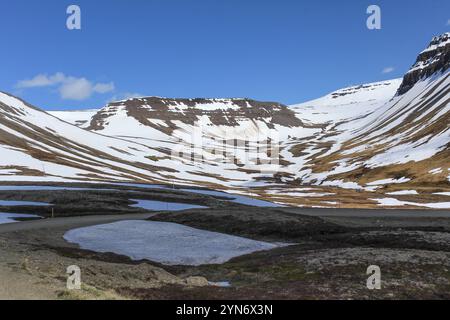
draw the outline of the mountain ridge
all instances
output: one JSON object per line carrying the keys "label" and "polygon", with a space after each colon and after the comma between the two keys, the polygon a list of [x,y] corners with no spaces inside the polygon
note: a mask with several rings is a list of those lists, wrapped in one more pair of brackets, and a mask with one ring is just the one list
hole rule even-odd
{"label": "mountain ridge", "polygon": [[439,72],[444,73],[447,71],[450,66],[450,31],[434,37],[426,49],[419,53],[415,63],[404,76],[403,81],[397,93],[400,95],[406,93],[416,83],[421,79],[428,77]]}

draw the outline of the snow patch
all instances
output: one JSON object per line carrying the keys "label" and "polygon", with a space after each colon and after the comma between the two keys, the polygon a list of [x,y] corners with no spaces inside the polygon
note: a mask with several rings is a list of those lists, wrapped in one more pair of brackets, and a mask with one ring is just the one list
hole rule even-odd
{"label": "snow patch", "polygon": [[443,172],[442,168],[436,168],[431,170],[430,169],[429,173],[434,175],[439,174]]}
{"label": "snow patch", "polygon": [[401,201],[397,199],[393,198],[383,198],[381,199],[370,199],[378,202],[380,206],[403,206],[407,205],[414,206],[431,208],[436,209],[450,209],[450,202],[428,203],[420,203],[404,201]]}
{"label": "snow patch", "polygon": [[370,186],[374,186],[390,184],[398,184],[405,183],[411,180],[411,179],[404,177],[398,179],[394,179],[392,178],[379,180],[368,183],[366,185]]}
{"label": "snow patch", "polygon": [[398,191],[387,193],[389,195],[417,195],[418,193],[417,191],[413,190],[401,190],[403,191]]}

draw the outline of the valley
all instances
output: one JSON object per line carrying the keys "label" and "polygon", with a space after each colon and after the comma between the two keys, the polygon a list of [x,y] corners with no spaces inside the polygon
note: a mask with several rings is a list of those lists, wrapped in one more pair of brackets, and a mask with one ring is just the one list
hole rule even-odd
{"label": "valley", "polygon": [[[432,39],[403,78],[358,85],[340,89],[318,99],[290,106],[278,102],[258,101],[248,98],[195,98],[141,97],[112,102],[100,109],[46,112],[9,93],[0,93],[0,299],[285,299],[449,299],[450,285],[450,72],[450,36],[448,32]],[[382,290],[368,290],[366,283],[368,266],[378,265],[382,272]],[[67,269],[70,265],[79,267],[82,275],[82,290],[67,290]]]}
{"label": "valley", "polygon": [[[198,186],[253,196],[284,205],[339,207],[400,207],[449,208],[446,192],[450,192],[450,174],[448,160],[449,130],[448,124],[449,106],[449,78],[448,67],[449,35],[447,33],[433,39],[429,46],[419,55],[415,64],[403,78],[344,88],[319,99],[291,106],[273,102],[260,102],[245,98],[225,99],[176,99],[157,97],[146,97],[114,102],[99,110],[73,111],[46,113],[8,94],[1,94],[0,138],[2,153],[0,176],[3,181],[77,182],[133,182]],[[415,193],[398,197],[395,193],[409,190]],[[362,197],[361,203],[353,200]],[[309,187],[311,192],[301,191]]]}

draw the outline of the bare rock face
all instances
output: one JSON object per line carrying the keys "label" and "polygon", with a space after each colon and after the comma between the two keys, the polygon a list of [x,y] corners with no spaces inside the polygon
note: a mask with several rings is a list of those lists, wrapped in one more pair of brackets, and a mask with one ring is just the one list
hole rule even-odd
{"label": "bare rock face", "polygon": [[153,120],[158,120],[166,123],[168,129],[176,129],[174,122],[177,121],[192,125],[202,116],[207,116],[213,125],[234,126],[238,126],[241,120],[249,120],[266,122],[269,128],[275,125],[280,125],[288,127],[298,127],[303,126],[302,121],[296,117],[295,113],[286,106],[279,103],[271,102],[262,102],[249,99],[205,99],[201,98],[193,99],[178,99],[155,97],[145,97],[132,99],[111,103],[107,106],[99,111],[92,119],[88,130],[100,131],[108,124],[108,119],[120,112],[126,112],[127,115],[134,118],[144,125],[155,127]]}
{"label": "bare rock face", "polygon": [[450,65],[450,31],[439,36],[433,38],[427,49],[426,49],[420,53],[415,64],[411,68],[405,75],[402,84],[399,89],[397,94],[401,95],[408,91],[420,80],[429,77],[438,72],[446,72]]}

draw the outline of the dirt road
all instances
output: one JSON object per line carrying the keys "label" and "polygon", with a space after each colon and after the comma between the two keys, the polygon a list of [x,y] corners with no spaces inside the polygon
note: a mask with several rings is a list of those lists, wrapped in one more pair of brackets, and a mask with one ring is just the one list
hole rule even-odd
{"label": "dirt road", "polygon": [[37,229],[70,228],[76,228],[101,224],[109,223],[126,220],[145,220],[155,215],[155,213],[150,213],[148,214],[137,214],[107,215],[85,216],[63,218],[45,219],[21,222],[20,223],[2,224],[0,226],[0,233],[5,233]]}

